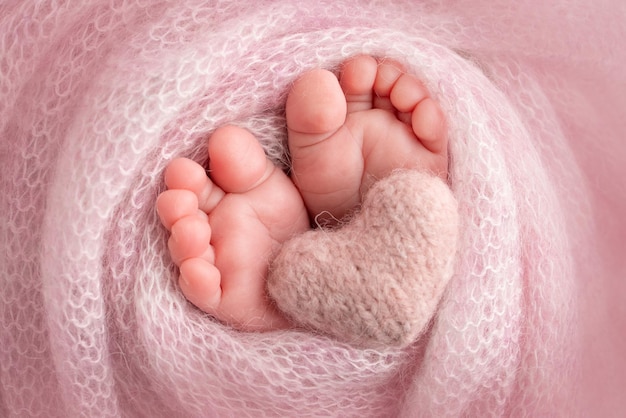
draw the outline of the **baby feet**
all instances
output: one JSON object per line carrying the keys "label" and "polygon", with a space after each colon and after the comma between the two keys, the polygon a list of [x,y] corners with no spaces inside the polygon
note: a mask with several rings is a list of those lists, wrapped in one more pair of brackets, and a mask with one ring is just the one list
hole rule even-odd
{"label": "baby feet", "polygon": [[157,207],[162,223],[171,233],[169,248],[173,260],[180,268],[180,287],[189,301],[219,320],[242,330],[268,330],[288,327],[290,323],[267,296],[266,281],[270,264],[285,242],[309,229],[309,215],[316,220],[332,223],[352,214],[361,204],[363,196],[377,180],[387,177],[396,169],[418,170],[446,179],[448,166],[444,118],[440,109],[417,78],[406,73],[400,63],[380,61],[368,56],[360,56],[344,62],[339,79],[326,70],[314,70],[305,74],[294,83],[286,103],[289,147],[293,166],[291,179],[268,161],[256,139],[245,130],[233,127],[220,128],[209,139],[209,179],[201,166],[187,159],[174,160],[166,170],[165,179],[168,190],[159,196]]}

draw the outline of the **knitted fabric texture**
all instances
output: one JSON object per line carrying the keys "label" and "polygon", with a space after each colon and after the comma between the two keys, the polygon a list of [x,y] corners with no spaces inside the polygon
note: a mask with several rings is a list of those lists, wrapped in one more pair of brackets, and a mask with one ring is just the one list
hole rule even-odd
{"label": "knitted fabric texture", "polygon": [[439,179],[420,172],[401,171],[379,181],[367,192],[360,211],[347,224],[336,230],[318,229],[298,236],[285,244],[271,266],[267,289],[279,308],[290,316],[298,325],[321,331],[343,341],[362,347],[384,348],[392,346],[405,346],[412,342],[421,334],[432,317],[446,285],[451,276],[458,232],[458,217],[456,203],[447,185]]}
{"label": "knitted fabric texture", "polygon": [[[626,5],[622,0],[590,2],[575,0],[499,2],[488,0],[377,1],[341,0],[320,2],[208,0],[3,0],[0,9],[0,417],[135,417],[322,416],[326,417],[605,416],[623,409],[625,304],[623,241],[626,234],[625,76]],[[360,349],[316,333],[296,330],[267,333],[238,333],[189,305],[177,287],[177,272],[167,253],[167,235],[154,210],[156,196],[164,189],[163,170],[174,157],[186,156],[205,163],[207,135],[228,122],[250,129],[277,164],[284,164],[284,103],[291,84],[303,71],[320,67],[334,70],[345,58],[361,53],[396,59],[417,75],[440,103],[448,121],[451,161],[449,179],[459,212],[458,249],[450,279],[431,325],[417,343],[406,348]]]}

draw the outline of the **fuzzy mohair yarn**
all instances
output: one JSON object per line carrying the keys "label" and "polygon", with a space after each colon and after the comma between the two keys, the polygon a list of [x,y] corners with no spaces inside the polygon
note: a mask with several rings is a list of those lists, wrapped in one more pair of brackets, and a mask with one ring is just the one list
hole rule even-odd
{"label": "fuzzy mohair yarn", "polygon": [[403,347],[413,342],[425,329],[435,311],[445,287],[452,275],[458,232],[458,216],[456,202],[448,187],[441,179],[416,171],[399,171],[375,183],[365,196],[361,210],[346,223],[334,230],[323,228],[310,231],[287,242],[272,263],[268,280],[268,291],[279,308],[293,319],[296,324],[331,335],[335,338],[358,346],[376,348]]}
{"label": "fuzzy mohair yarn", "polygon": [[[626,262],[623,247],[626,230],[626,149],[625,3],[620,0],[591,1],[393,0],[280,1],[192,0],[3,0],[0,7],[0,417],[263,417],[305,417],[612,416],[624,411]],[[313,331],[293,330],[260,334],[235,332],[190,305],[177,287],[177,271],[167,253],[167,235],[153,209],[168,161],[184,156],[206,163],[206,138],[219,126],[229,123],[245,127],[257,136],[271,158],[286,166],[284,104],[290,85],[305,70],[321,67],[333,70],[347,57],[361,53],[396,59],[421,78],[446,115],[450,141],[450,187],[458,205],[459,233],[452,274],[427,332],[406,348],[363,349]]]}

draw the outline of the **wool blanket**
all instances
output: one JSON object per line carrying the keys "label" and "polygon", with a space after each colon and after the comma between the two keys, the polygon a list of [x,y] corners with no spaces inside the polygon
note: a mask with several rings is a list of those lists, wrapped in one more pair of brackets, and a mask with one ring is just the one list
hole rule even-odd
{"label": "wool blanket", "polygon": [[[619,0],[577,0],[498,2],[487,0],[361,1],[111,0],[3,0],[0,11],[0,417],[131,417],[322,416],[326,417],[609,416],[624,411],[626,331],[624,240],[626,236],[626,72],[626,4]],[[460,231],[453,276],[426,333],[406,349],[361,349],[318,334],[295,330],[265,333],[242,333],[220,324],[187,303],[176,285],[177,272],[167,253],[167,234],[154,212],[155,197],[164,189],[162,174],[167,163],[180,155],[206,163],[206,139],[215,128],[229,122],[248,129],[258,137],[270,158],[286,167],[284,104],[290,84],[305,70],[321,67],[333,70],[346,58],[361,53],[396,59],[421,78],[447,115],[450,141],[450,186],[458,204]]]}

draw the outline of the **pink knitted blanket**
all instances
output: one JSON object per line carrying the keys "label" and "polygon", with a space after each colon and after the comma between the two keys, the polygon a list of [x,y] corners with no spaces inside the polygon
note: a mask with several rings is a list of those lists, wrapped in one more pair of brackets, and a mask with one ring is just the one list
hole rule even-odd
{"label": "pink knitted blanket", "polygon": [[[624,411],[626,328],[624,243],[626,239],[626,72],[626,6],[622,0],[494,2],[490,0],[376,1],[341,0],[320,2],[196,0],[3,0],[0,11],[0,417],[144,416],[148,417],[301,416],[350,417],[483,416],[607,416]],[[443,107],[450,125],[451,185],[459,206],[461,227],[455,272],[427,334],[407,349],[361,350],[321,336],[295,331],[259,334],[238,333],[210,319],[187,303],[176,285],[176,271],[167,254],[167,236],[154,211],[155,197],[163,190],[162,171],[169,160],[180,155],[204,161],[206,136],[218,126],[229,122],[251,129],[277,163],[283,161],[284,101],[291,82],[302,72],[313,67],[335,68],[344,58],[359,53],[396,58],[421,77]]]}

